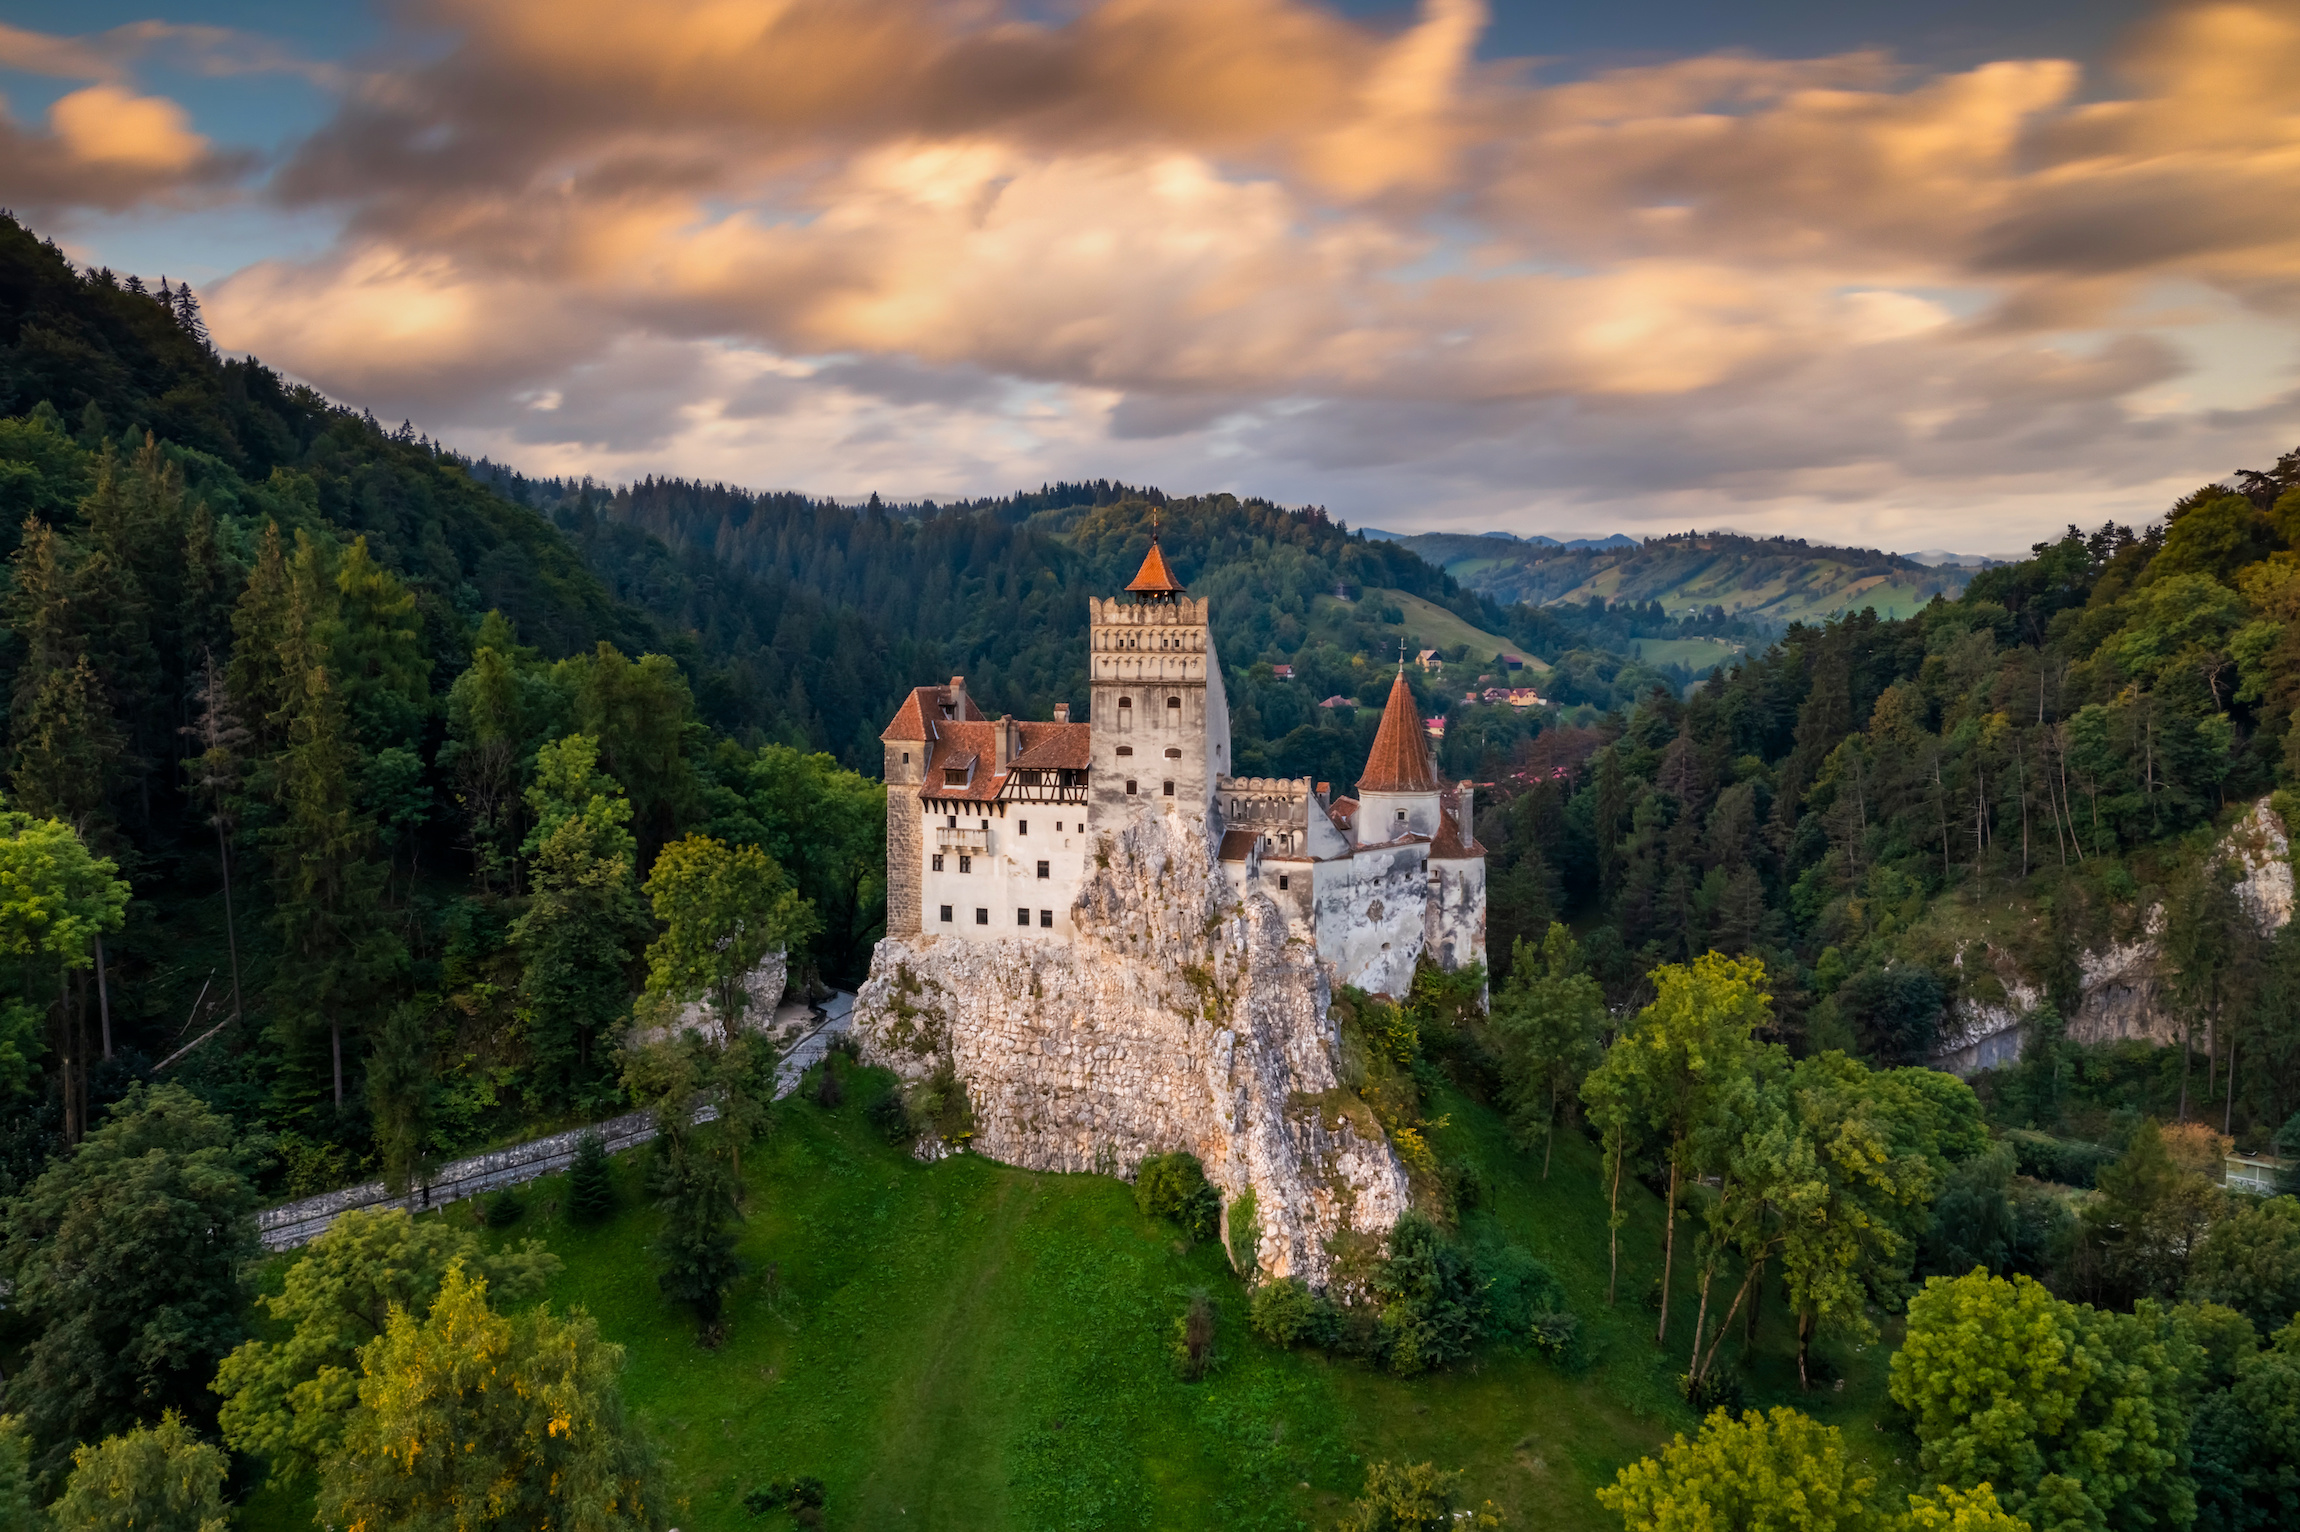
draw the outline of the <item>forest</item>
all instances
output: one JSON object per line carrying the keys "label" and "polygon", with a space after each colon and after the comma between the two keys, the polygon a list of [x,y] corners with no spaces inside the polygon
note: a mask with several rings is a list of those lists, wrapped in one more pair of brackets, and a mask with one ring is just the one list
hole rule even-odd
{"label": "forest", "polygon": [[[647,1043],[683,1005],[737,1018],[742,974],[781,946],[802,995],[858,980],[883,929],[884,807],[875,735],[908,687],[962,672],[986,708],[1037,718],[1084,693],[1084,596],[1122,588],[1155,532],[1192,593],[1212,598],[1241,770],[1351,781],[1412,628],[1408,596],[1545,663],[1542,709],[1480,706],[1458,692],[1499,657],[1462,643],[1412,679],[1425,713],[1450,715],[1440,764],[1479,783],[1492,972],[1428,982],[1400,1003],[1340,996],[1355,1088],[1414,1170],[1418,1216],[1351,1294],[1258,1285],[1225,1321],[1202,1292],[1174,1317],[1183,1368],[1212,1367],[1216,1336],[1404,1377],[1476,1368],[1508,1351],[1615,1382],[1577,1337],[1644,1330],[1692,1435],[1623,1467],[1600,1498],[1633,1529],[1691,1512],[1762,1520],[1765,1496],[1719,1511],[1723,1464],[1768,1461],[1779,1484],[1834,1486],[1830,1527],[2268,1527],[2300,1514],[2300,1203],[2225,1190],[2226,1153],[2300,1154],[2300,936],[2261,915],[2231,830],[2300,803],[2300,453],[2186,496],[2152,524],[2070,531],[1899,620],[1864,611],[1781,632],[1631,601],[1507,607],[1317,509],[1095,481],[953,505],[837,502],[664,479],[617,487],[526,478],[340,405],[208,343],[193,295],[73,265],[13,220],[0,218],[0,511],[8,730],[0,825],[0,1088],[9,1298],[0,1523],[37,1501],[76,1527],[147,1480],[202,1485],[200,1507],[294,1478],[328,1519],[408,1526],[479,1487],[387,1474],[394,1442],[480,1427],[453,1415],[459,1349],[564,1393],[568,1438],[508,1415],[483,1423],[507,1495],[564,1482],[599,1526],[668,1525],[662,1464],[615,1394],[619,1352],[589,1318],[525,1307],[562,1269],[556,1254],[429,1220],[355,1221],[254,1288],[253,1209],[374,1176],[406,1188],[444,1157],[639,1107],[656,1110],[645,1259],[706,1350],[722,1347],[759,1175],[792,1149],[757,1049]],[[1885,1505],[1819,1398],[1879,1341],[1892,1347],[1885,1428],[1925,1477],[1908,1512]],[[1554,1163],[1588,1201],[1572,1236],[1603,1287],[1576,1286],[1489,1230],[1495,1197],[1538,1198]],[[2088,962],[2108,947],[2150,949],[2169,1036],[2087,1033]],[[1461,1487],[1438,1468],[1373,1464],[1354,1525],[1406,1526]],[[1927,1066],[1975,1012],[2018,1011],[2020,1057],[1965,1083]],[[964,1096],[929,1081],[820,1132],[960,1132]],[[1140,1215],[1185,1253],[1210,1241],[1201,1179],[1142,1175]],[[1978,1412],[1953,1379],[2042,1350],[2071,1359]],[[1703,677],[1626,657],[1636,642],[1726,638],[1742,652]],[[611,1217],[614,1178],[589,1161],[567,1204]],[[749,1514],[819,1507],[821,1491],[778,1480]],[[832,1060],[809,1089],[825,1114],[864,1073]],[[376,1379],[436,1375],[437,1391],[393,1399]],[[1455,1110],[1508,1146],[1463,1152]],[[1801,1408],[1734,1414],[1774,1386]],[[700,1091],[723,1106],[707,1131],[684,1110]]]}

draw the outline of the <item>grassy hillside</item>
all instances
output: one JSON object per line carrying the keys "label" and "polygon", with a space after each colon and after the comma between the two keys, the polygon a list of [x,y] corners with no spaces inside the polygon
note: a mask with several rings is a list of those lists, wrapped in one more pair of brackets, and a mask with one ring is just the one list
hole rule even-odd
{"label": "grassy hillside", "polygon": [[[1505,652],[1518,654],[1526,661],[1525,670],[1534,676],[1549,671],[1549,664],[1522,643],[1477,626],[1437,604],[1401,590],[1376,587],[1363,590],[1355,600],[1332,596],[1318,596],[1313,608],[1322,613],[1347,614],[1373,622],[1405,642],[1408,658],[1421,648],[1447,649],[1459,643],[1472,651],[1472,668],[1490,669],[1493,655]],[[1402,619],[1393,623],[1382,613],[1393,609]]]}
{"label": "grassy hillside", "polygon": [[1760,539],[1722,533],[1654,538],[1633,549],[1568,549],[1461,534],[1425,534],[1400,540],[1474,592],[1507,603],[1657,602],[1672,615],[1704,613],[1714,608],[1730,616],[1781,625],[1872,607],[1883,617],[1908,617],[1937,594],[1957,596],[1970,572],[1960,568],[1932,568],[1890,553],[1809,544],[1799,539]]}
{"label": "grassy hillside", "polygon": [[[1140,1217],[1124,1184],[1104,1177],[1029,1173],[968,1156],[925,1167],[877,1139],[860,1111],[883,1077],[855,1070],[843,1108],[786,1102],[772,1140],[745,1161],[753,1196],[742,1247],[753,1271],[733,1297],[729,1342],[716,1353],[697,1349],[690,1321],[657,1296],[646,1246],[655,1218],[639,1204],[643,1155],[617,1164],[627,1212],[598,1230],[572,1230],[555,1216],[559,1182],[538,1183],[525,1221],[489,1239],[545,1237],[567,1264],[548,1301],[585,1306],[629,1353],[625,1392],[678,1469],[692,1502],[676,1518],[688,1532],[761,1526],[740,1505],[742,1493],[776,1475],[815,1474],[829,1486],[827,1526],[842,1528],[1285,1528],[1330,1525],[1374,1458],[1430,1459],[1461,1468],[1523,1528],[1603,1528],[1593,1488],[1692,1420],[1669,1381],[1677,1360],[1654,1349],[1645,1295],[1659,1271],[1657,1198],[1632,1186],[1620,1308],[1605,1309],[1605,1216],[1595,1150],[1577,1139],[1561,1140],[1551,1181],[1508,1143],[1491,1112],[1457,1095],[1442,1101],[1441,1151],[1481,1163],[1493,1182],[1488,1218],[1556,1268],[1588,1330],[1590,1362],[1572,1374],[1529,1356],[1491,1355],[1461,1371],[1411,1381],[1263,1343],[1244,1325],[1245,1295],[1212,1244],[1185,1250],[1170,1226]],[[1846,1434],[1888,1480],[1896,1446],[1877,1430],[1884,1353],[1847,1356],[1848,1385],[1800,1401]],[[1203,1384],[1178,1381],[1164,1347],[1191,1286],[1211,1288],[1220,1304],[1221,1367]],[[1777,1307],[1753,1369],[1753,1400],[1788,1399],[1796,1387]],[[309,1526],[309,1488],[267,1485],[243,1522],[250,1530]]]}

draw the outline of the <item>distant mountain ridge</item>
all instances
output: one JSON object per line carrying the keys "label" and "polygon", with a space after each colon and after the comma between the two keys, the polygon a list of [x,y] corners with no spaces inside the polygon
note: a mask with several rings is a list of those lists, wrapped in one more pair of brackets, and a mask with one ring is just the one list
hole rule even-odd
{"label": "distant mountain ridge", "polygon": [[[1615,533],[1600,537],[1577,537],[1561,539],[1542,534],[1522,535],[1505,531],[1485,531],[1474,536],[1540,546],[1573,549],[1634,548],[1640,546],[1639,540],[1620,533]],[[1421,534],[1402,533],[1378,528],[1361,526],[1355,530],[1371,541],[1406,542]]]}
{"label": "distant mountain ridge", "polygon": [[1622,537],[1569,544],[1494,534],[1424,533],[1395,539],[1472,590],[1504,604],[1573,605],[1593,600],[1654,602],[1676,617],[1714,613],[1778,626],[1872,608],[1884,618],[1908,617],[1936,596],[1957,597],[1976,569],[1874,550],[1837,547],[1784,537],[1761,538],[1723,533],[1685,533],[1636,541]]}

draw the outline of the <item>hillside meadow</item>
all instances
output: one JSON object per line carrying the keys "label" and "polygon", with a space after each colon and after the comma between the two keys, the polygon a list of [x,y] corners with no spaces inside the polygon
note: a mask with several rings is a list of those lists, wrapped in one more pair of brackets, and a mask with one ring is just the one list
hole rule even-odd
{"label": "hillside meadow", "polygon": [[[750,1270],[731,1299],[728,1342],[715,1352],[698,1348],[690,1319],[657,1295],[648,1247],[656,1216],[644,1205],[645,1151],[618,1160],[619,1216],[592,1229],[566,1223],[558,1177],[534,1184],[518,1224],[481,1233],[491,1243],[542,1237],[566,1265],[546,1299],[557,1310],[583,1306],[628,1353],[625,1396],[673,1465],[685,1498],[676,1520],[688,1532],[788,1524],[744,1510],[744,1493],[778,1476],[816,1475],[827,1487],[824,1525],[839,1528],[1324,1528],[1335,1521],[1373,1459],[1431,1460],[1459,1469],[1520,1528],[1606,1528],[1593,1489],[1692,1421],[1671,1380],[1679,1359],[1654,1347],[1649,1304],[1660,1266],[1658,1198],[1632,1186],[1619,1309],[1605,1309],[1605,1212],[1595,1147],[1567,1135],[1547,1183],[1487,1108],[1454,1093],[1440,1099],[1439,1150],[1482,1167],[1491,1191],[1468,1220],[1493,1219],[1558,1271],[1586,1328],[1583,1362],[1567,1370],[1530,1356],[1492,1353],[1457,1371],[1401,1380],[1351,1360],[1272,1348],[1245,1325],[1246,1295],[1214,1244],[1187,1247],[1172,1226],[1138,1214],[1127,1185],[1110,1177],[1029,1173],[966,1154],[927,1166],[878,1138],[862,1108],[892,1077],[843,1064],[845,1104],[825,1110],[806,1092],[781,1104],[772,1136],[744,1161],[750,1199],[741,1248]],[[1832,1356],[1846,1380],[1795,1400],[1846,1435],[1889,1483],[1903,1442],[1882,1430],[1884,1347]],[[1220,1367],[1202,1383],[1180,1382],[1167,1359],[1174,1323],[1192,1287],[1209,1288],[1220,1306]],[[1763,1327],[1749,1371],[1752,1403],[1789,1402],[1797,1393],[1786,1323]],[[311,1526],[310,1485],[266,1483],[242,1518],[250,1532]],[[1677,1296],[1686,1329],[1694,1293],[1684,1279]],[[276,1289],[290,1258],[276,1258],[264,1277]],[[432,1215],[478,1222],[474,1204]]]}

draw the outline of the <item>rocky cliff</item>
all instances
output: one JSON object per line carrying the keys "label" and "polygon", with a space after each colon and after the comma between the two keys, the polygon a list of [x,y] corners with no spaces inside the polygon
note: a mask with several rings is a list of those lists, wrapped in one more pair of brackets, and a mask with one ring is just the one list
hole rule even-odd
{"label": "rocky cliff", "polygon": [[1072,914],[1074,938],[919,936],[883,940],[854,1010],[863,1057],[915,1079],[948,1062],[964,1082],[977,1120],[976,1151],[1031,1169],[1129,1174],[1144,1155],[1182,1150],[1196,1154],[1229,1205],[1251,1188],[1255,1195],[1260,1269],[1323,1286],[1332,1278],[1336,1235],[1382,1236],[1408,1204],[1408,1178],[1386,1139],[1339,1080],[1328,983],[1308,942],[1290,938],[1282,911],[1258,893],[1241,900],[1225,883],[1203,837],[1169,819],[1101,838]]}
{"label": "rocky cliff", "polygon": [[[2180,1041],[2183,1025],[2173,1009],[2158,939],[2164,922],[2161,908],[2150,909],[2132,940],[2108,943],[2077,956],[2079,1004],[2067,1020],[2067,1037],[2090,1044],[2134,1038],[2168,1045]],[[2263,797],[2223,837],[2214,855],[2230,867],[2236,899],[2264,936],[2289,923],[2294,911],[2295,881],[2286,826]],[[2042,1001],[2041,987],[2008,966],[2000,965],[1996,974],[2006,994],[2002,1002],[1961,1001],[1953,1008],[1933,1063],[1963,1075],[2015,1061],[2020,1055],[2023,1021]]]}

